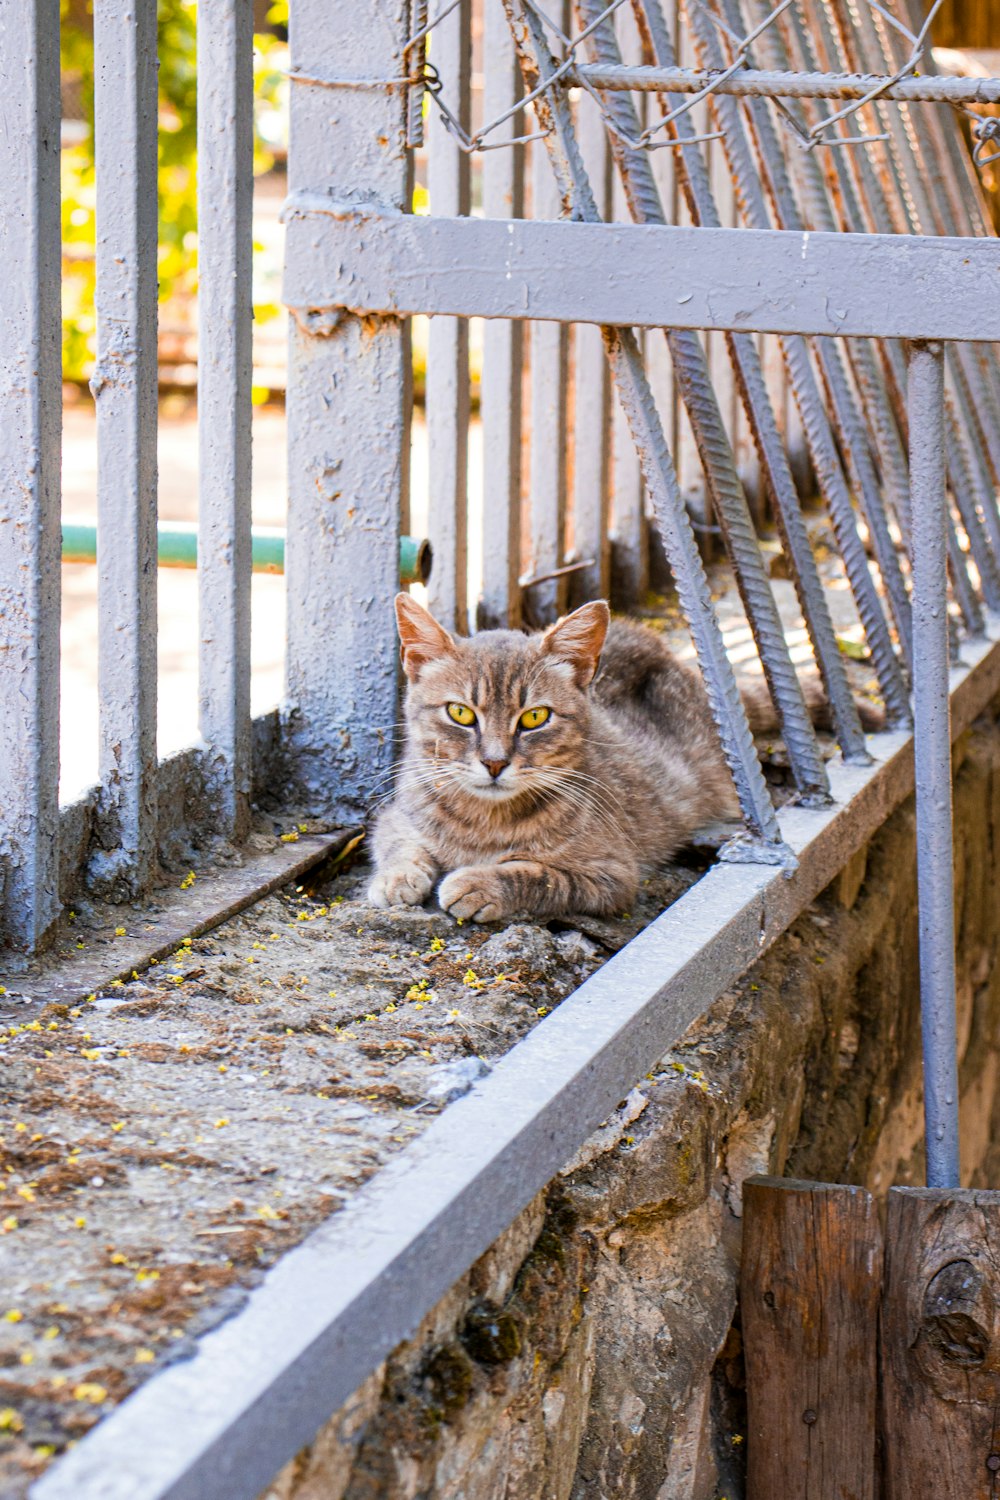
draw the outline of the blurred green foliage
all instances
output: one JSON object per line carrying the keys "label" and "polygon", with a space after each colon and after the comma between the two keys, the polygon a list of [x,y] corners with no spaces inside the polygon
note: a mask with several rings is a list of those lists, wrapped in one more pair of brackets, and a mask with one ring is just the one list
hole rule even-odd
{"label": "blurred green foliage", "polygon": [[[196,0],[158,0],[159,110],[159,295],[161,304],[171,302],[177,310],[189,309],[197,287],[196,123]],[[75,94],[83,119],[65,130],[62,157],[63,313],[65,379],[86,380],[96,359],[95,286],[95,183],[92,0],[62,0],[61,59],[64,89]],[[286,139],[287,49],[280,30],[287,24],[288,0],[277,0],[267,18],[276,31],[254,35],[255,118],[255,174],[269,170]],[[275,301],[254,300],[257,320],[279,315]],[[255,243],[255,261],[265,248]]]}

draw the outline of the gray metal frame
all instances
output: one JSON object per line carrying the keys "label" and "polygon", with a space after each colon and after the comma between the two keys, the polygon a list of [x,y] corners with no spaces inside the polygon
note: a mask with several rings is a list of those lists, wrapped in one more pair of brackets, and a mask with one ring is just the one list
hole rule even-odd
{"label": "gray metal frame", "polygon": [[207,778],[220,832],[238,842],[249,830],[251,775],[250,655],[252,323],[253,14],[243,0],[218,1],[200,12],[197,35],[199,76],[198,145],[199,300],[199,540],[200,640],[199,673],[200,731],[207,748]]}
{"label": "gray metal frame", "polygon": [[134,897],[150,887],[156,855],[156,737],[157,294],[157,198],[149,189],[157,170],[156,0],[96,0],[94,11],[97,214],[97,364],[90,383],[97,410],[98,456],[98,668],[101,796],[98,809],[97,846],[90,860],[90,877],[103,894]]}
{"label": "gray metal frame", "polygon": [[58,913],[58,869],[60,444],[61,394],[58,0],[4,0],[0,10],[0,86],[3,90],[5,127],[0,136],[0,181],[6,201],[18,208],[0,215],[0,244],[5,270],[4,316],[0,321],[0,367],[5,375],[0,403],[0,614],[3,652],[0,673],[0,804],[5,812],[0,830],[0,940],[29,950],[42,940]]}
{"label": "gray metal frame", "polygon": [[337,308],[402,317],[420,312],[501,319],[533,318],[658,329],[668,317],[673,327],[791,334],[905,339],[932,338],[993,342],[1000,337],[1000,308],[983,290],[1000,278],[1000,240],[759,229],[724,229],[539,220],[448,219],[385,213],[372,206],[306,194],[289,200],[285,298],[291,307],[320,313]]}
{"label": "gray metal frame", "polygon": [[[1000,689],[1000,374],[997,369],[999,252],[957,134],[921,100],[973,105],[1000,99],[1000,82],[915,76],[923,34],[904,36],[863,0],[815,0],[817,26],[746,0],[691,7],[683,37],[701,68],[676,67],[672,14],[635,0],[631,35],[620,5],[583,0],[554,19],[531,0],[293,3],[292,106],[285,297],[290,309],[288,705],[282,724],[251,725],[248,704],[250,0],[225,0],[203,17],[203,325],[202,618],[202,728],[208,747],[158,768],[155,755],[155,208],[148,190],[155,154],[154,0],[97,0],[99,257],[102,790],[79,808],[57,812],[58,632],[58,84],[55,0],[0,0],[0,69],[8,103],[0,169],[28,209],[0,220],[12,282],[0,343],[11,390],[0,405],[0,628],[13,670],[1,675],[4,936],[24,950],[40,944],[57,914],[59,858],[119,897],[143,892],[180,786],[197,787],[215,827],[238,839],[246,824],[251,778],[283,758],[295,793],[328,812],[360,813],[392,759],[398,673],[389,602],[398,585],[398,536],[409,528],[410,316],[431,315],[428,388],[435,606],[449,625],[467,624],[468,318],[484,318],[482,624],[543,617],[606,588],[618,561],[633,599],[648,578],[647,504],[669,561],[742,806],[747,832],[695,888],[583,986],[341,1213],[271,1271],[242,1313],[205,1339],[193,1361],[160,1374],[35,1485],[41,1500],[252,1498],[572,1155],[632,1084],[803,909],[909,791],[916,776],[929,1181],[958,1180],[949,741]],[[849,699],[794,483],[786,396],[793,396],[893,729],[865,742]],[[740,468],[739,391],[831,700],[842,753],[826,771],[817,749],[760,557]],[[783,723],[800,802],[775,815],[717,620],[702,557],[715,526],[725,542]],[[431,216],[408,213],[426,104]],[[471,10],[484,4],[484,98],[470,97]],[[724,228],[717,185],[724,152],[744,228]],[[776,334],[784,372],[778,393],[755,336]],[[703,471],[702,515],[693,518],[681,492],[693,462]],[[482,218],[472,216],[468,156],[482,148]],[[858,141],[886,141],[882,173],[856,151]],[[644,35],[657,66],[624,66]],[[834,194],[815,153],[835,149]],[[667,331],[667,364],[642,329]],[[528,432],[522,431],[524,374],[532,380]],[[519,577],[527,538],[534,552],[531,583]],[[620,202],[636,222],[600,222]],[[673,224],[675,187],[692,224]],[[669,170],[645,151],[677,152]],[[700,151],[719,136],[711,172]]]}

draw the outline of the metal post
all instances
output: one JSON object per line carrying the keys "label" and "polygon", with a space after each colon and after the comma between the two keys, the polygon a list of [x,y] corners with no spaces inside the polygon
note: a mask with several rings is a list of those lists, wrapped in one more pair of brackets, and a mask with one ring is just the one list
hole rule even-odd
{"label": "metal post", "polygon": [[[593,565],[577,573],[569,585],[574,601],[608,597],[610,588],[611,442],[611,403],[609,374],[599,327],[579,322],[574,329],[573,476],[573,521],[575,550],[580,561],[593,559]],[[591,98],[582,93],[577,106],[577,134],[584,166],[590,179],[602,217],[608,217],[611,192],[611,164],[607,136],[599,110]]]}
{"label": "metal post", "polygon": [[156,628],[157,400],[157,0],[97,0],[94,10],[97,211],[96,286],[98,362],[90,384],[97,407],[99,556],[98,563],[98,656],[101,798],[97,828],[98,851],[91,858],[89,874],[94,888],[117,897],[137,895],[151,883],[156,856],[157,688]]}
{"label": "metal post", "polygon": [[[477,614],[480,628],[520,625],[521,521],[521,423],[523,355],[523,323],[519,320],[489,320],[484,324],[481,384],[481,410],[483,453],[482,556],[482,592]],[[483,117],[494,118],[510,107],[519,94],[519,78],[513,41],[500,5],[494,1],[484,7],[484,64]],[[482,166],[483,213],[487,218],[514,219],[523,216],[524,164],[522,146],[508,146],[484,154]],[[511,141],[520,133],[521,115],[515,113],[494,133],[497,144]]]}
{"label": "metal post", "polygon": [[[393,317],[360,318],[340,310],[316,313],[296,307],[291,328],[288,382],[288,744],[293,780],[313,809],[353,819],[367,807],[371,788],[391,765],[396,714],[398,656],[392,621],[392,599],[398,588],[398,536],[407,526],[409,449],[410,350],[407,325]],[[292,88],[289,190],[348,200],[362,192],[368,201],[398,212],[410,208],[410,164],[406,141],[406,86],[329,90],[305,79],[295,83],[295,71],[322,77],[403,78],[409,7],[369,0],[331,7],[326,0],[297,0],[291,9]],[[331,149],[331,123],[336,118],[336,146]]]}
{"label": "metal post", "polygon": [[[437,619],[448,629],[468,630],[468,500],[469,326],[466,319],[432,317],[428,331],[426,411],[429,464],[428,533],[433,542],[437,564],[428,592],[428,602]],[[470,159],[446,128],[437,111],[432,109],[429,116],[427,177],[431,212],[438,217],[467,216],[470,208]],[[468,128],[470,113],[471,0],[463,0],[435,26],[430,40],[432,61],[439,75],[448,80],[450,99],[463,128]]]}
{"label": "metal post", "polygon": [[915,718],[914,737],[922,1029],[923,1037],[927,1185],[934,1188],[959,1186],[958,1092],[952,824],[952,783],[946,571],[946,501],[944,459],[944,378],[942,345],[929,343],[912,345],[909,372],[909,410],[911,501],[913,520],[913,623],[916,670],[914,692]]}
{"label": "metal post", "polygon": [[[615,607],[628,610],[640,606],[647,596],[650,580],[650,540],[641,463],[632,438],[628,418],[619,398],[612,402],[611,454],[612,596]],[[703,473],[689,427],[684,435],[686,441],[673,444],[673,459],[681,491],[686,497],[685,480],[695,476],[693,487],[704,488]],[[630,6],[621,6],[609,24],[621,34],[623,50],[630,61],[642,59],[642,45]],[[627,197],[621,175],[613,169],[614,153],[608,140],[612,161],[612,178],[608,218],[619,222],[629,216]],[[643,329],[636,334],[645,362],[647,347],[655,340]],[[703,533],[698,544],[705,556]]]}
{"label": "metal post", "polygon": [[[566,325],[550,321],[532,321],[529,325],[530,362],[529,505],[531,548],[530,573],[549,574],[564,566],[567,489],[567,448],[569,330]],[[535,141],[531,150],[532,217],[539,220],[560,217],[559,196],[544,143]],[[531,620],[538,624],[553,622],[565,609],[569,579],[564,575],[538,583],[531,591],[529,602]]]}
{"label": "metal post", "polygon": [[198,374],[199,466],[199,725],[206,752],[207,793],[213,802],[219,833],[240,840],[249,829],[251,784],[250,635],[251,535],[253,83],[253,0],[224,0],[200,9],[198,27],[198,121],[199,347]]}
{"label": "metal post", "polygon": [[59,44],[59,0],[0,0],[0,78],[5,126],[0,134],[0,171],[5,207],[0,216],[0,261],[4,268],[3,316],[0,320],[0,367],[4,375],[4,394],[0,406],[0,729],[0,806],[4,812],[0,838],[0,940],[27,951],[38,945],[58,914],[59,644],[60,381]]}

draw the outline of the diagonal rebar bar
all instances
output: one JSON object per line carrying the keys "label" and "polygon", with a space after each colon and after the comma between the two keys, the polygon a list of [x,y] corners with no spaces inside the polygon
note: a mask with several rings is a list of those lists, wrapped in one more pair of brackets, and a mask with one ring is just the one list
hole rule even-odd
{"label": "diagonal rebar bar", "polygon": [[[811,363],[808,345],[800,335],[781,337],[781,348],[821,492],[826,503],[836,539],[867,640],[890,721],[902,725],[909,724],[909,707],[905,683],[894,649],[879,594],[873,581],[835,441]],[[738,100],[716,95],[712,105],[724,129],[723,143],[744,219],[754,229],[772,228],[761,177],[745,129]],[[689,16],[692,35],[703,67],[722,67],[722,51],[712,20],[699,4],[691,6]]]}
{"label": "diagonal rebar bar", "polygon": [[[725,335],[739,389],[774,506],[774,512],[787,556],[791,563],[794,586],[831,707],[835,730],[846,760],[867,759],[864,738],[807,533],[794,480],[764,378],[757,346],[751,335],[733,332]],[[721,227],[722,222],[703,157],[697,146],[697,133],[689,118],[681,116],[671,127],[679,146],[677,172],[694,223],[709,227]],[[659,0],[635,0],[636,13],[656,62],[664,69],[676,64],[672,40]]]}
{"label": "diagonal rebar bar", "polygon": [[[763,666],[779,714],[796,784],[802,795],[813,797],[827,793],[827,778],[758,545],[751,516],[712,383],[703,347],[693,330],[664,329],[677,382],[690,421],[715,510]],[[638,131],[638,121],[629,96],[617,93],[601,100],[606,115],[622,128],[611,134],[611,145],[633,219],[639,223],[667,223],[647,154],[626,144],[627,138]],[[621,60],[611,21],[599,21],[600,0],[577,0],[578,15],[590,32],[588,48],[597,62]]]}
{"label": "diagonal rebar bar", "polygon": [[[751,837],[753,858],[784,862],[787,856],[751,736],[746,715],[711,600],[710,591],[634,333],[625,329],[608,327],[601,330],[615,385],[639,454],[657,522],[704,675],[706,690]],[[557,70],[537,16],[519,0],[502,0],[528,88],[536,92],[536,112],[543,130],[566,215],[579,221],[599,221],[599,214],[577,145],[568,100],[561,92],[547,87]]]}

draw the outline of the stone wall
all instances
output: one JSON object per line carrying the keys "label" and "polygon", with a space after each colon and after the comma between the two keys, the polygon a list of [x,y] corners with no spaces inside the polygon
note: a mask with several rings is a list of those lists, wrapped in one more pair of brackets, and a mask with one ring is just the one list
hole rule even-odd
{"label": "stone wall", "polygon": [[[417,1339],[398,1350],[270,1487],[267,1500],[675,1500],[737,1500],[743,1493],[742,1368],[737,1300],[742,1180],[755,1171],[866,1184],[876,1191],[921,1180],[920,1048],[913,803],[906,804],[739,986],[723,997],[424,1322]],[[964,1180],[975,1186],[1000,1182],[998,1022],[1000,1018],[1000,731],[992,722],[971,729],[956,749],[956,860]]]}

